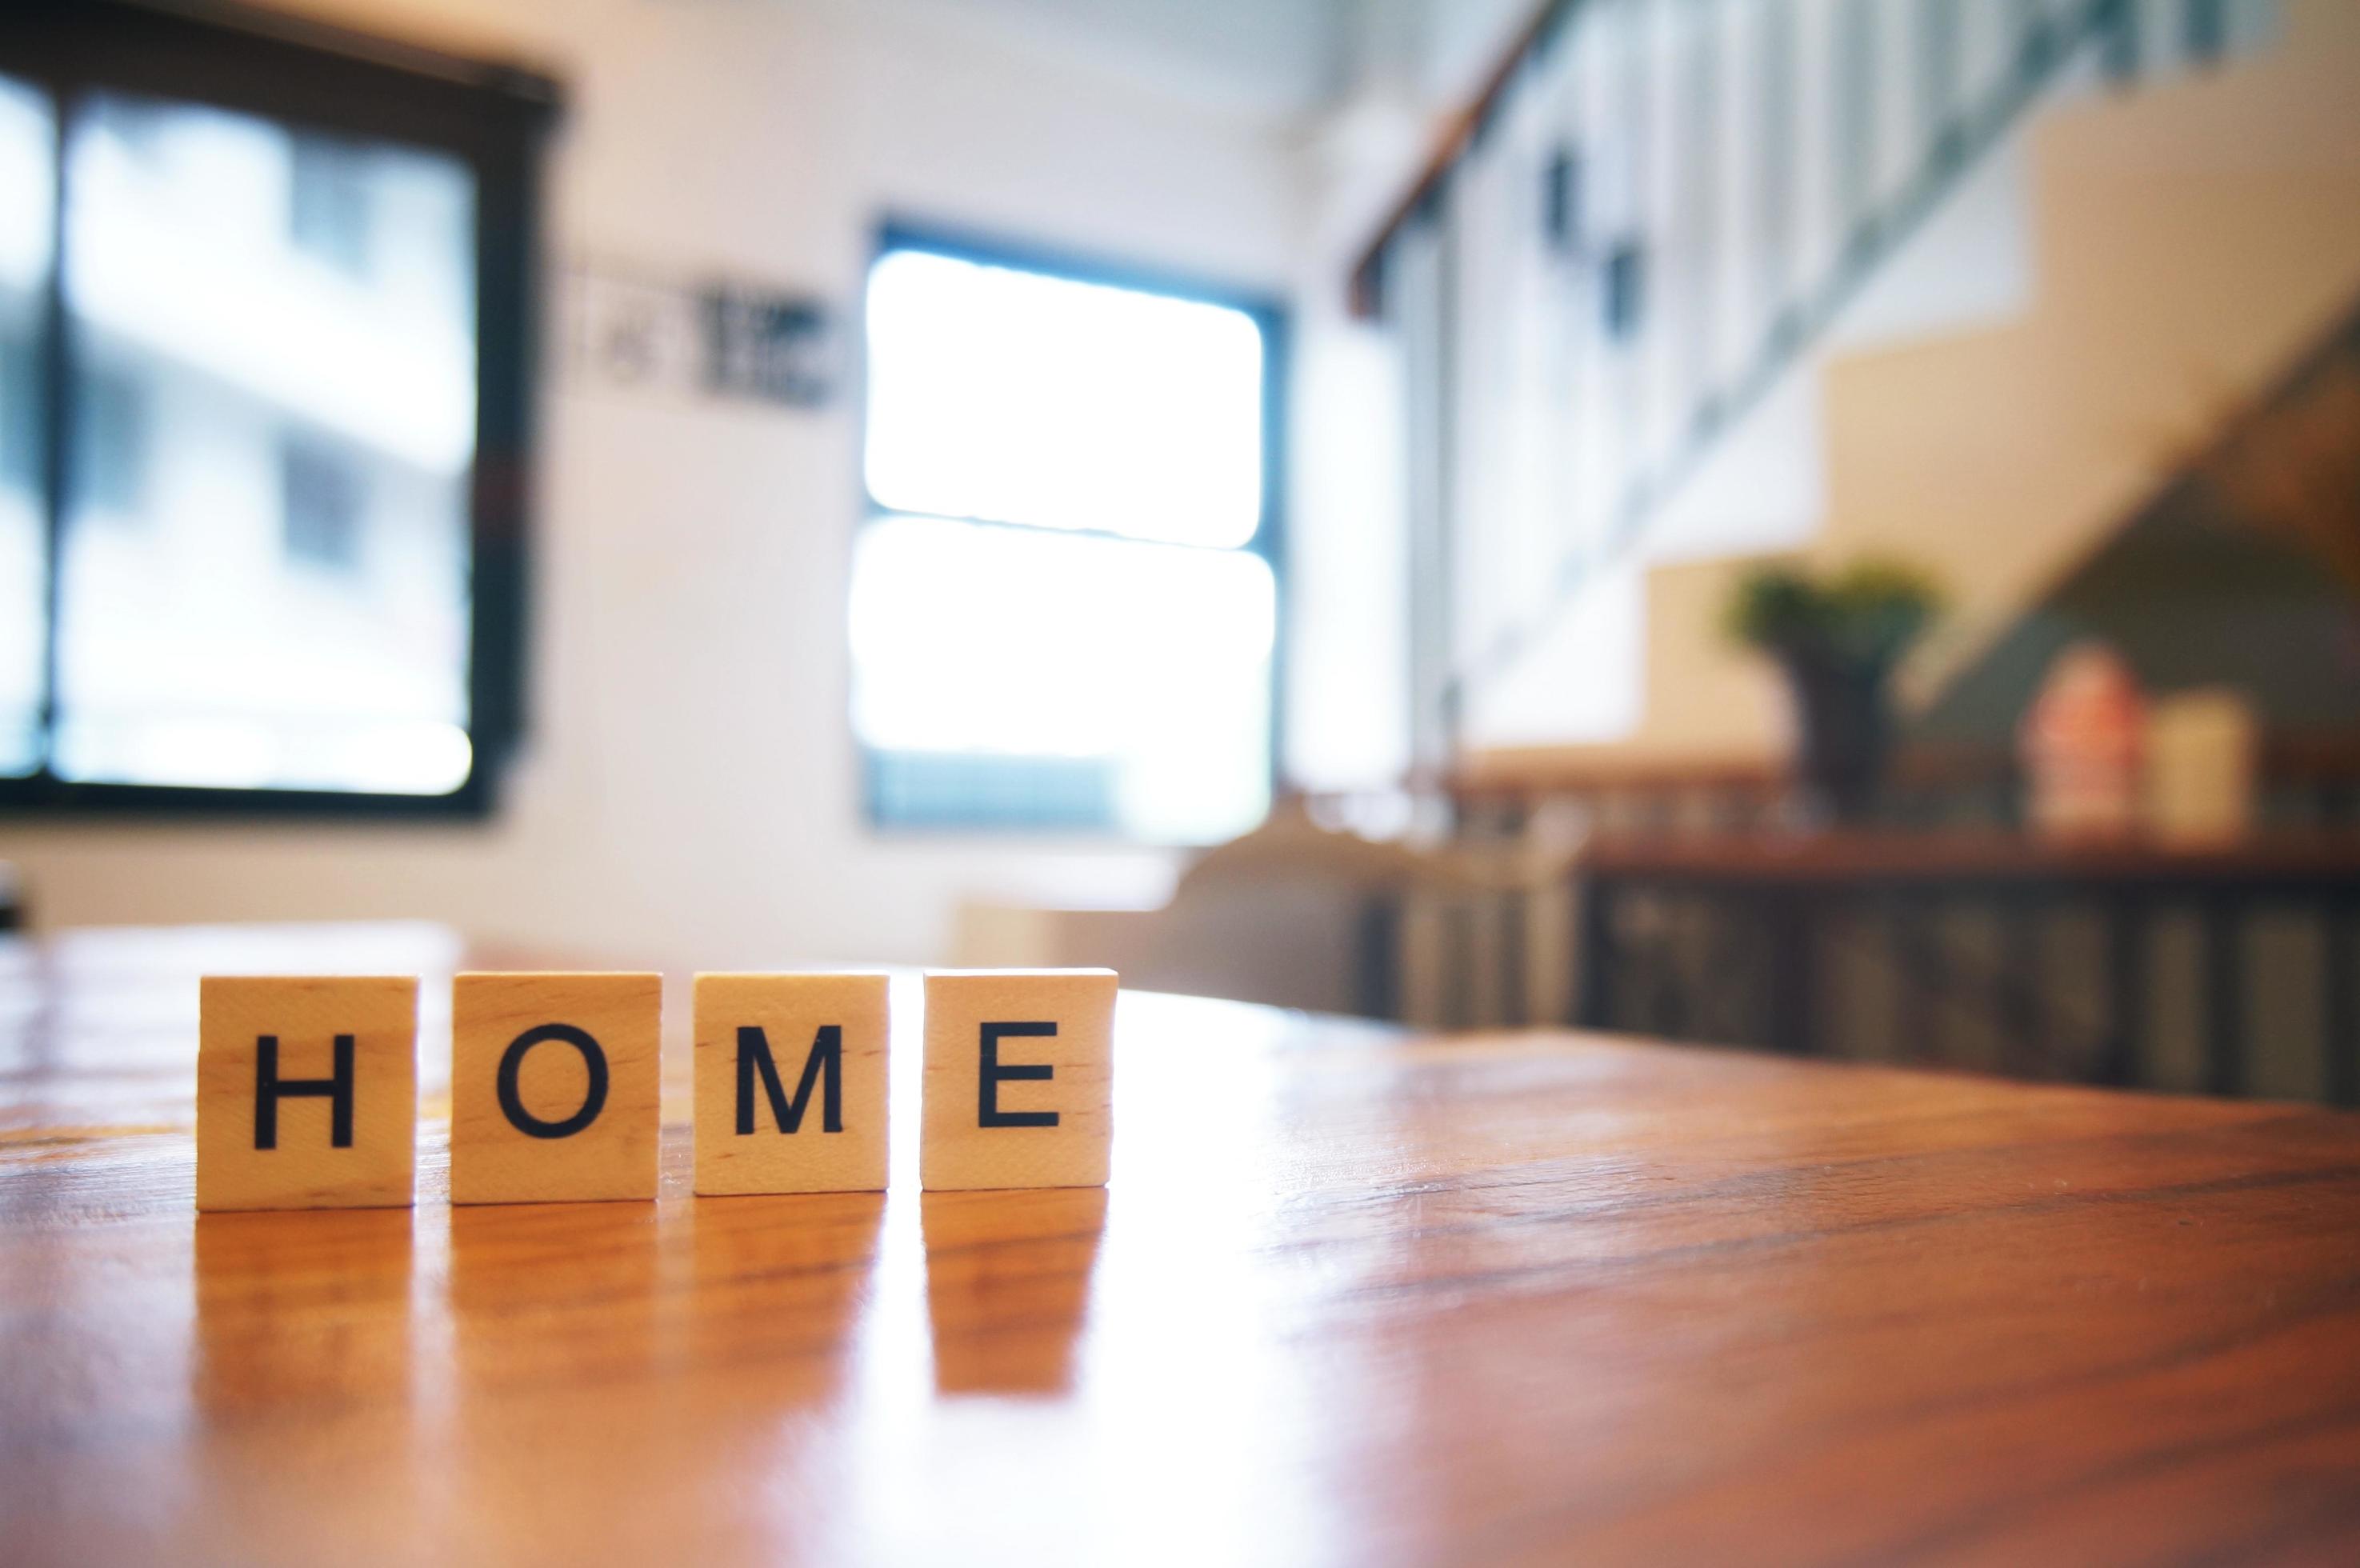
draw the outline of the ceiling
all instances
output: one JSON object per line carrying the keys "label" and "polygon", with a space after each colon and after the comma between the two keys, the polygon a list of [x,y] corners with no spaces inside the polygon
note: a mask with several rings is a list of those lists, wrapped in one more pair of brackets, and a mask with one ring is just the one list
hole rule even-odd
{"label": "ceiling", "polygon": [[1260,116],[1291,119],[1317,110],[1335,97],[1348,81],[1348,65],[1366,16],[1426,0],[862,0],[863,9],[881,5],[917,24],[990,35],[994,40],[1093,70],[1200,105]]}
{"label": "ceiling", "polygon": [[1490,68],[1539,0],[858,0],[863,11],[890,10],[914,23],[967,31],[1106,72],[1152,90],[1209,106],[1296,122],[1366,89],[1430,109],[1452,106]]}

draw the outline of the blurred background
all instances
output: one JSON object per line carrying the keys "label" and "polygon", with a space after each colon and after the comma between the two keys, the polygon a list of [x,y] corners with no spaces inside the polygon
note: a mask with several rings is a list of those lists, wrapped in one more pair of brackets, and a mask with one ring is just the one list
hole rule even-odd
{"label": "blurred background", "polygon": [[20,927],[419,919],[520,953],[677,971],[857,963],[1114,964],[1131,984],[1462,1028],[1569,1021],[1703,1041],[2222,1093],[2360,1101],[2360,10],[2333,0],[281,0],[280,8],[42,0],[0,16],[0,856]]}

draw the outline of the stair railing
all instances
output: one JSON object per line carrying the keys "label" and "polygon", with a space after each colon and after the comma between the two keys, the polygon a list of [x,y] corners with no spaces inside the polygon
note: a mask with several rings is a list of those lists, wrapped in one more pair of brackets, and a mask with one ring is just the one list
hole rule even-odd
{"label": "stair railing", "polygon": [[[2116,83],[2214,61],[2268,31],[2268,0],[1549,0],[1464,114],[1354,268],[1354,308],[1405,327],[1410,351],[1414,577],[1411,640],[1423,759],[1450,751],[1469,690],[1516,664],[1601,569],[1633,556],[1669,498],[1774,387],[1822,343],[1839,316],[2029,112],[2073,82]],[[1464,488],[1497,482],[1464,447],[1483,419],[1465,395],[1479,376],[1569,318],[1587,344],[1545,346],[1588,374],[1555,441],[1582,470],[1566,494],[1596,499],[1533,523],[1491,593],[1470,563],[1484,530],[1513,531]],[[1499,255],[1520,245],[1541,247],[1558,314],[1535,321],[1529,299],[1495,299]]]}

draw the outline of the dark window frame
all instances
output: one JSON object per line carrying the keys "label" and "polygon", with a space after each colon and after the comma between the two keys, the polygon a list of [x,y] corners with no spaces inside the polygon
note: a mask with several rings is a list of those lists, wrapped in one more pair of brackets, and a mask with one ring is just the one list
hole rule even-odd
{"label": "dark window frame", "polygon": [[[862,281],[860,351],[865,366],[867,349],[867,279],[889,252],[912,251],[1083,283],[1127,289],[1235,310],[1253,321],[1262,341],[1261,495],[1257,531],[1235,550],[1259,556],[1273,574],[1274,599],[1268,748],[1270,785],[1273,799],[1284,789],[1288,625],[1285,510],[1287,462],[1285,410],[1289,367],[1289,318],[1274,295],[1152,267],[1004,239],[960,227],[906,219],[896,214],[880,223]],[[876,750],[852,736],[863,825],[870,836],[889,840],[969,838],[992,842],[1035,841],[1062,844],[1175,847],[1109,825],[1032,822],[983,811],[936,820],[898,820],[881,811],[884,784]],[[884,517],[905,515],[883,505],[868,490],[867,467],[868,402],[864,382],[857,409],[859,474],[855,534]],[[999,518],[951,517],[947,520],[1025,532],[1139,543],[1134,536],[1097,529],[1048,528]],[[849,729],[852,668],[847,660],[844,702]]]}
{"label": "dark window frame", "polygon": [[[45,769],[27,779],[0,779],[0,816],[483,819],[494,811],[501,779],[526,729],[527,593],[541,306],[540,237],[544,144],[562,110],[555,82],[505,64],[454,57],[245,5],[110,0],[21,0],[0,16],[0,71],[47,93],[59,133],[55,166],[62,174],[65,134],[78,103],[90,93],[127,93],[248,114],[328,134],[394,142],[454,156],[476,180],[476,431],[470,487],[469,777],[442,795],[94,783],[66,780]],[[58,559],[69,496],[75,344],[64,323],[65,231],[59,223],[41,326],[42,487],[48,522],[44,731],[56,724]],[[62,184],[51,196],[62,217]]]}

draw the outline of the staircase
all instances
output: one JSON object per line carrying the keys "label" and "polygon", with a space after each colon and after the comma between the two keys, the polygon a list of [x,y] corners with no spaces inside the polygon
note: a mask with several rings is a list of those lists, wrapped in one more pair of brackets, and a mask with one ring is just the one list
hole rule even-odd
{"label": "staircase", "polygon": [[[1599,741],[1619,758],[1753,764],[1786,751],[1786,702],[1769,670],[1724,642],[1719,622],[1734,576],[1765,550],[1835,561],[1870,551],[1912,557],[1942,578],[1956,614],[1904,681],[1919,701],[1938,691],[2322,331],[2360,286],[2355,147],[2360,119],[2360,5],[2312,0],[1553,0],[1387,227],[1354,280],[1401,343],[1410,398],[1412,733],[1421,765],[1517,764],[1502,749]],[[1969,305],[1889,309],[1932,276]]]}
{"label": "staircase", "polygon": [[[1800,554],[1824,562],[1889,552],[1924,563],[1954,601],[1947,633],[1906,673],[1907,694],[1926,702],[2125,521],[2231,418],[2252,403],[2360,296],[2360,8],[2339,0],[2299,0],[2288,7],[2281,46],[2222,71],[2058,109],[2032,129],[2029,166],[2037,261],[2031,310],[2007,325],[1831,360],[1821,380],[1827,515]],[[1717,630],[1720,608],[1747,558],[1660,565],[1648,572],[1644,713],[1628,746],[1669,756],[1779,752],[1786,743],[1785,712],[1759,663],[1729,648]]]}

